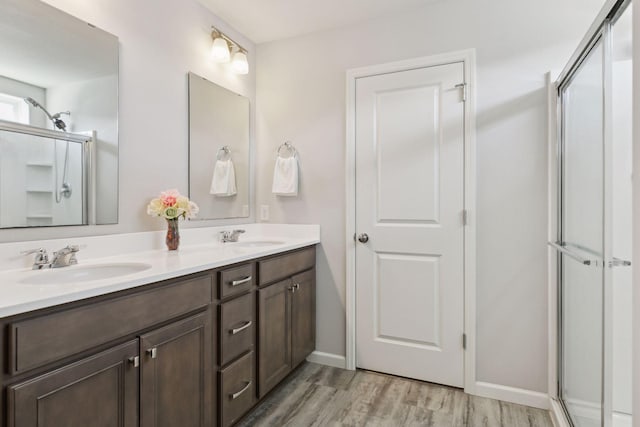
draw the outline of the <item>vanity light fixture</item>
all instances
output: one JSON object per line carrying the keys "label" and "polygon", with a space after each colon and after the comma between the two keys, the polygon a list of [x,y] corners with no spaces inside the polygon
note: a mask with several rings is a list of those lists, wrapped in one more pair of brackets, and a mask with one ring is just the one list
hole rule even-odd
{"label": "vanity light fixture", "polygon": [[239,50],[234,53],[231,65],[235,73],[239,74],[244,75],[248,74],[249,70],[248,60],[246,54],[241,50]]}
{"label": "vanity light fixture", "polygon": [[[231,59],[231,69],[237,74],[248,74],[249,68],[247,57],[247,50],[239,44],[216,28],[212,26],[212,31],[211,35],[213,42],[211,53],[213,61],[220,63],[226,63]],[[231,58],[231,51],[234,51],[233,58]]]}
{"label": "vanity light fixture", "polygon": [[229,47],[226,40],[220,37],[214,38],[211,52],[212,58],[215,62],[222,63],[228,62],[230,58],[230,52]]}

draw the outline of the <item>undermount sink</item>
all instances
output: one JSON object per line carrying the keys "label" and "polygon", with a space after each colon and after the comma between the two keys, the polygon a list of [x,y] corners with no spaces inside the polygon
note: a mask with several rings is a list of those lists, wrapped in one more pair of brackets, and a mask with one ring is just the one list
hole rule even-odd
{"label": "undermount sink", "polygon": [[20,283],[31,285],[49,285],[72,284],[113,278],[137,273],[151,268],[151,264],[141,263],[109,263],[111,264],[77,265],[55,269],[42,270],[30,272],[28,276],[21,279]]}
{"label": "undermount sink", "polygon": [[260,247],[273,246],[280,245],[285,243],[284,241],[276,240],[253,240],[251,241],[241,241],[233,243],[232,242],[233,246],[240,247]]}

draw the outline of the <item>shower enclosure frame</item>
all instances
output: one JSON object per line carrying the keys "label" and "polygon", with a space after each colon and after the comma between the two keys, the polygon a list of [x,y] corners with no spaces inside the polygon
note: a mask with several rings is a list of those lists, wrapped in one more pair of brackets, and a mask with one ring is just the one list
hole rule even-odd
{"label": "shower enclosure frame", "polygon": [[[95,168],[93,141],[96,135],[92,136],[47,129],[29,125],[2,120],[0,120],[0,131],[3,131],[41,137],[51,139],[52,142],[61,141],[80,144],[82,148],[82,166],[83,166],[81,183],[82,205],[82,224],[77,225],[87,225],[94,222],[95,212],[94,204]],[[54,225],[48,227],[64,227],[70,225]],[[3,229],[20,228],[25,227],[7,227]]]}
{"label": "shower enclosure frame", "polygon": [[[550,168],[549,174],[550,184],[550,239],[551,252],[550,263],[550,290],[549,301],[556,304],[557,309],[555,313],[550,313],[550,330],[552,340],[549,353],[551,358],[555,356],[555,360],[550,360],[550,393],[552,411],[561,423],[574,426],[570,414],[563,398],[563,318],[563,254],[572,256],[558,246],[563,244],[565,179],[564,160],[565,146],[565,92],[592,51],[601,44],[603,50],[602,55],[603,132],[602,167],[603,176],[602,187],[603,200],[602,209],[602,253],[583,261],[597,264],[602,273],[602,316],[601,391],[601,426],[611,427],[612,401],[612,333],[612,282],[612,229],[611,225],[613,184],[611,171],[613,147],[612,122],[612,28],[617,20],[632,2],[632,0],[608,0],[557,80],[552,84],[550,107],[550,128],[555,126],[555,135],[550,131],[550,139],[555,139],[555,147],[550,147],[550,166],[555,162],[555,171]],[[560,407],[562,414],[557,413]]]}

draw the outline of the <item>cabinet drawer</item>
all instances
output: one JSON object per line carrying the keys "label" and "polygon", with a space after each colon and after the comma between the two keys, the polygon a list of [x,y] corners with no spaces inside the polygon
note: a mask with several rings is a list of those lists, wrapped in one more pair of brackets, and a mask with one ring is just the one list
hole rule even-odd
{"label": "cabinet drawer", "polygon": [[254,345],[255,329],[255,296],[253,292],[224,303],[219,306],[220,316],[219,328],[220,346],[220,365],[225,365],[232,360],[241,354],[253,349]]}
{"label": "cabinet drawer", "polygon": [[296,273],[312,268],[315,264],[316,257],[315,254],[315,246],[284,255],[272,258],[259,262],[259,270],[260,286],[265,285],[290,276]]}
{"label": "cabinet drawer", "polygon": [[223,427],[230,426],[240,418],[252,407],[255,402],[255,388],[254,353],[250,352],[220,372],[220,420]]}
{"label": "cabinet drawer", "polygon": [[219,283],[219,290],[218,294],[220,299],[223,299],[232,295],[238,294],[251,288],[254,284],[254,271],[253,264],[246,264],[241,266],[219,271],[220,278]]}
{"label": "cabinet drawer", "polygon": [[144,329],[173,318],[207,306],[212,302],[212,276],[208,275],[183,280],[159,287],[150,286],[152,289],[135,294],[128,295],[22,321],[18,321],[10,325],[10,372],[14,374],[47,364]]}

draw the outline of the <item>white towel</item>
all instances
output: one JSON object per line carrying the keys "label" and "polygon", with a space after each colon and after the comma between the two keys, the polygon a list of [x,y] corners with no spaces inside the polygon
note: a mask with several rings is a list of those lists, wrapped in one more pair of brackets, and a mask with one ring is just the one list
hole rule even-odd
{"label": "white towel", "polygon": [[231,159],[226,160],[217,160],[215,164],[210,190],[210,194],[220,197],[227,197],[235,195],[237,192],[236,185],[235,170],[234,165]]}
{"label": "white towel", "polygon": [[298,192],[298,164],[296,156],[285,158],[278,156],[276,160],[273,179],[272,192],[277,195],[284,196],[297,196]]}

